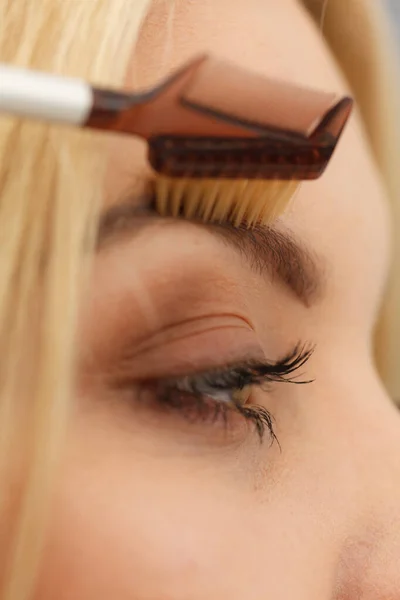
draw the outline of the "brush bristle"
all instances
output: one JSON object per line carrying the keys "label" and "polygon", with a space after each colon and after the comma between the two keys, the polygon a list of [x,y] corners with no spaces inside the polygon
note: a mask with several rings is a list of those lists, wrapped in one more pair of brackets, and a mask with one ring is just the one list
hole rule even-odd
{"label": "brush bristle", "polygon": [[261,180],[203,179],[179,179],[162,176],[157,178],[155,182],[155,193],[158,212],[164,216],[176,217],[181,216],[188,219],[198,219],[208,222],[230,222],[236,227],[243,225],[250,228],[259,223],[267,224],[273,221],[284,212],[299,186],[300,181]]}

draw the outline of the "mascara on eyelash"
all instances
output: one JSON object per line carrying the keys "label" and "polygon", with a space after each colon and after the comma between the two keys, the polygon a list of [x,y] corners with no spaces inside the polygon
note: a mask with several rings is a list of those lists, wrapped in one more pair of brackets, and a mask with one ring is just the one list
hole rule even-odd
{"label": "mascara on eyelash", "polygon": [[[292,351],[283,358],[273,363],[248,362],[243,364],[198,374],[190,375],[165,381],[159,381],[156,395],[160,402],[173,408],[193,414],[193,403],[198,416],[204,420],[211,417],[212,422],[216,421],[218,417],[222,417],[226,426],[229,411],[236,411],[247,420],[252,422],[262,443],[265,431],[269,431],[271,444],[275,441],[280,445],[274,429],[274,418],[264,406],[250,405],[233,393],[237,390],[249,389],[253,386],[260,386],[264,383],[281,382],[306,384],[313,380],[303,380],[299,381],[291,375],[306,363],[312,355],[314,348],[306,345],[297,344]],[[227,397],[222,399],[224,391]],[[228,392],[232,393],[230,397]]]}
{"label": "mascara on eyelash", "polygon": [[[233,388],[242,389],[249,385],[257,385],[264,382],[282,382],[298,384],[308,384],[314,380],[305,380],[299,379],[297,375],[293,376],[298,370],[306,364],[311,357],[314,351],[314,347],[306,344],[297,344],[291,352],[276,362],[248,361],[242,363],[230,365],[223,368],[185,376],[186,386],[191,380],[196,386],[196,381],[201,380],[214,387],[222,390]],[[170,383],[179,381],[178,377]]]}

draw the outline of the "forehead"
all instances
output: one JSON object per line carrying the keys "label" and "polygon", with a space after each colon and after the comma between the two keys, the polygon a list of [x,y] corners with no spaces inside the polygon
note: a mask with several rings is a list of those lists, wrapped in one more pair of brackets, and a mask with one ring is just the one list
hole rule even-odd
{"label": "forehead", "polygon": [[[346,83],[327,46],[306,12],[296,0],[212,0],[167,2],[156,0],[153,4],[134,51],[127,78],[127,86],[144,87],[153,85],[168,73],[196,54],[207,51],[236,62],[240,65],[266,75],[317,88],[330,92],[349,93]],[[289,228],[326,262],[329,270],[332,308],[352,312],[361,318],[359,304],[362,299],[364,310],[373,317],[387,269],[387,213],[385,199],[378,173],[365,140],[363,129],[356,111],[340,142],[327,171],[320,180],[303,184],[291,207],[282,219],[282,227]],[[126,174],[140,173],[147,169],[144,144],[134,140],[119,141],[113,149],[110,188],[113,194],[125,185]]]}

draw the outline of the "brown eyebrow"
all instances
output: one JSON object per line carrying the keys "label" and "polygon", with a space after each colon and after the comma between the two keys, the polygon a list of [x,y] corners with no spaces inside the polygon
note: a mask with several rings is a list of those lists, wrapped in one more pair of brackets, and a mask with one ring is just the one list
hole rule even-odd
{"label": "brown eyebrow", "polygon": [[[314,304],[321,296],[324,288],[325,270],[319,260],[290,232],[279,230],[275,227],[259,225],[250,230],[243,226],[238,228],[228,223],[219,224],[196,221],[187,221],[204,228],[233,248],[248,262],[251,268],[259,274],[264,276],[267,271],[270,276],[275,277],[289,289],[301,302],[307,306]],[[100,216],[97,239],[97,249],[102,248],[110,243],[117,243],[130,234],[152,224],[156,218],[162,219],[153,211],[132,201],[124,201],[109,208]]]}

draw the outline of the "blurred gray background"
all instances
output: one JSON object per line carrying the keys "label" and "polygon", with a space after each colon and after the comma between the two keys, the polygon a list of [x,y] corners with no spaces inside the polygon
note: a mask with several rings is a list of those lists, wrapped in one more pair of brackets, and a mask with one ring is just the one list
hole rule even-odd
{"label": "blurred gray background", "polygon": [[400,4],[399,0],[387,0],[388,5],[393,14],[398,19],[400,19]]}
{"label": "blurred gray background", "polygon": [[399,46],[400,44],[400,0],[385,0],[388,5],[391,16],[392,15],[393,19],[393,23],[395,28],[397,32],[397,38],[399,41]]}

